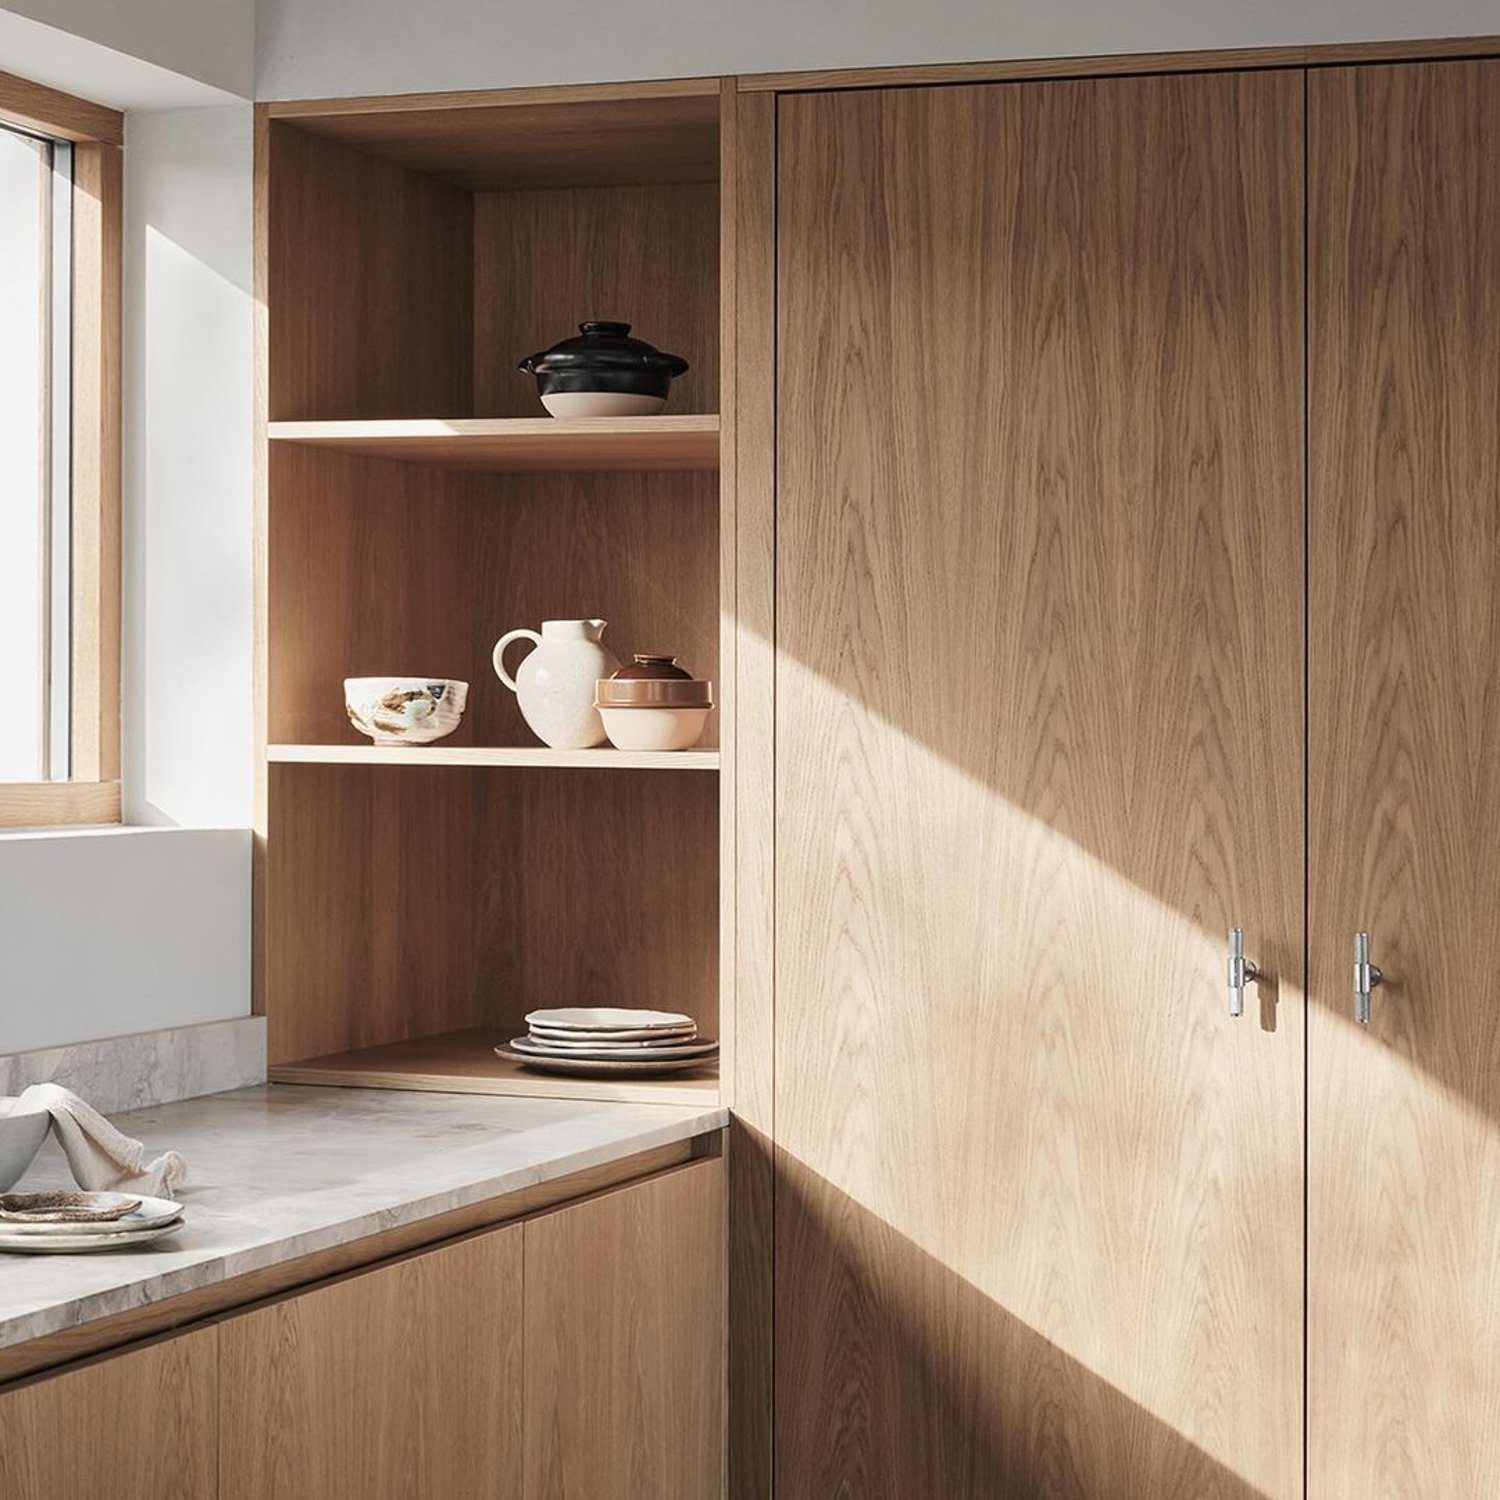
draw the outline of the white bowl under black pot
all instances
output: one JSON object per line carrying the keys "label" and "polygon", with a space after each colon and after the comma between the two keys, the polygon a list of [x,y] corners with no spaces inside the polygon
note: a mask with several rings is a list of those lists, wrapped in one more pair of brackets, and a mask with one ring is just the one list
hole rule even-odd
{"label": "white bowl under black pot", "polygon": [[541,402],[553,417],[647,416],[657,414],[665,404],[671,381],[690,368],[683,358],[662,352],[643,340],[630,338],[630,323],[596,320],[580,323],[580,334],[522,360],[517,368],[535,377]]}

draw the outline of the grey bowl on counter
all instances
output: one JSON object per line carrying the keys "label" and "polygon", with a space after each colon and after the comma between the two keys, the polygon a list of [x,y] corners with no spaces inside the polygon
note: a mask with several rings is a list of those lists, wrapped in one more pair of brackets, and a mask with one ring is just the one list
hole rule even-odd
{"label": "grey bowl on counter", "polygon": [[0,1192],[7,1191],[22,1177],[38,1153],[50,1127],[51,1117],[45,1112],[0,1116]]}

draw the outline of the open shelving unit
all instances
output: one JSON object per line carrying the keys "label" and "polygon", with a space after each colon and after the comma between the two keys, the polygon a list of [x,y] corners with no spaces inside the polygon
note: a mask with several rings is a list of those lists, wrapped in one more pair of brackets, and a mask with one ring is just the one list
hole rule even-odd
{"label": "open shelving unit", "polygon": [[[732,217],[720,204],[728,143],[718,79],[634,86],[272,104],[257,111],[257,215],[262,324],[261,794],[257,985],[274,1081],[685,1103],[719,1100],[719,1067],[646,1080],[569,1079],[522,1068],[493,1054],[535,1008],[574,1004],[645,1005],[688,1012],[720,1043],[726,1076],[733,1033],[720,896],[732,874],[732,818],[723,817],[733,716],[733,451],[720,441],[721,325],[732,308]],[[613,651],[668,650],[715,684],[716,708],[699,749],[679,754],[549,750],[535,742],[489,662],[492,643],[512,626],[604,617]],[[691,363],[661,417],[561,421],[547,417],[518,361],[594,317],[618,318]],[[469,701],[460,730],[430,747],[375,747],[350,728],[343,709],[344,676],[424,674],[468,680]]]}

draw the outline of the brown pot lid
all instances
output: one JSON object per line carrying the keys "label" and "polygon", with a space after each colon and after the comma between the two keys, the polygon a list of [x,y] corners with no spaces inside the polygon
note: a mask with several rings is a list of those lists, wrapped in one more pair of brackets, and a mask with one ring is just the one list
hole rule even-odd
{"label": "brown pot lid", "polygon": [[631,664],[619,668],[612,676],[611,681],[666,680],[693,681],[691,673],[677,663],[675,655],[660,653],[635,653]]}
{"label": "brown pot lid", "polygon": [[621,680],[613,677],[596,682],[596,708],[712,708],[712,685],[709,681],[686,678]]}

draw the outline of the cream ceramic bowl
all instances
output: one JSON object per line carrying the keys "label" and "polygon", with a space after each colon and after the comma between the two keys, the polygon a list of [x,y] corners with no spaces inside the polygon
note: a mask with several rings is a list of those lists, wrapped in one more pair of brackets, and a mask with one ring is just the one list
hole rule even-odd
{"label": "cream ceramic bowl", "polygon": [[636,751],[679,751],[691,748],[701,737],[711,708],[707,707],[600,707],[599,712],[610,742],[618,749]]}
{"label": "cream ceramic bowl", "polygon": [[0,1192],[7,1191],[21,1178],[32,1163],[46,1137],[52,1119],[47,1112],[33,1112],[22,1115],[0,1115]]}
{"label": "cream ceramic bowl", "polygon": [[429,743],[452,733],[460,724],[468,692],[467,681],[413,677],[370,677],[345,679],[344,684],[346,710],[352,725],[379,745],[417,745]]}

